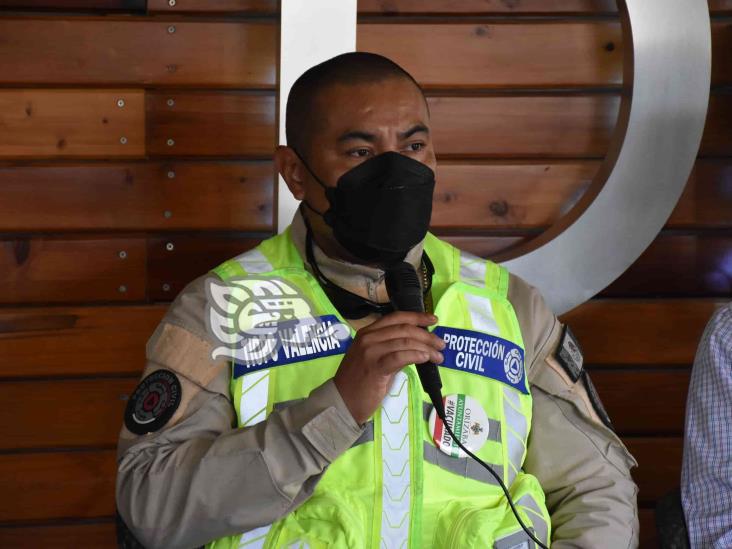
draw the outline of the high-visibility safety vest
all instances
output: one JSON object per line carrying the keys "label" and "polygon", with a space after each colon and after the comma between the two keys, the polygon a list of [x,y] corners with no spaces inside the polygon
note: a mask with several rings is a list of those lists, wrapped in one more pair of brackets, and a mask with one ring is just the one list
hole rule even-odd
{"label": "high-visibility safety vest", "polygon": [[[274,523],[208,544],[213,548],[388,548],[534,548],[534,544],[519,526],[499,485],[489,473],[471,458],[452,457],[436,447],[427,422],[432,407],[423,391],[414,365],[409,365],[396,375],[388,395],[368,423],[360,439],[328,466],[311,497],[294,511]],[[444,394],[468,395],[479,402],[488,416],[488,438],[476,454],[499,474],[508,487],[524,523],[548,546],[550,522],[539,480],[522,471],[532,415],[532,401],[523,361],[523,342],[516,314],[507,298],[508,274],[504,268],[459,250],[428,233],[424,247],[435,268],[431,292],[439,327],[435,328],[455,354],[452,364],[440,368]],[[306,398],[310,392],[335,375],[348,344],[355,334],[327,297],[315,278],[305,268],[288,230],[212,270],[225,282],[243,289],[250,302],[234,301],[259,320],[278,319],[269,335],[247,333],[246,350],[232,359],[231,393],[240,427],[249,427],[265,419],[272,411]],[[297,341],[295,324],[308,327],[305,316],[316,319],[310,342]],[[270,314],[266,300],[279,300],[280,311],[289,303],[291,315]],[[335,325],[345,332],[337,340],[332,333]],[[485,357],[482,365],[476,362],[475,356]]]}

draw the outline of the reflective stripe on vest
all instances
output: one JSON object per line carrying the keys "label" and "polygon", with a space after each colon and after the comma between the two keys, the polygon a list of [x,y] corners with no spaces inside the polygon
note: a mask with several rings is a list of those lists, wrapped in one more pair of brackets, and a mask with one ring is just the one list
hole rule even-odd
{"label": "reflective stripe on vest", "polygon": [[410,525],[410,452],[409,429],[409,384],[407,375],[400,371],[394,377],[393,383],[387,396],[382,403],[381,412],[382,444],[382,502],[381,535],[382,546],[388,549],[400,549],[408,544]]}
{"label": "reflective stripe on vest", "polygon": [[263,548],[268,534],[271,528],[271,525],[267,525],[244,533],[240,538],[238,548],[241,549],[261,549]]}
{"label": "reflective stripe on vest", "polygon": [[485,286],[487,269],[485,260],[466,252],[462,251],[460,253],[460,276],[461,280],[467,283],[481,288]]}
{"label": "reflective stripe on vest", "polygon": [[[534,527],[529,527],[533,534],[543,543],[548,544],[548,525],[542,514],[539,506],[531,494],[525,494],[514,503],[528,514]],[[493,549],[533,549],[537,546],[524,531],[521,529],[516,532],[498,539],[494,542]]]}
{"label": "reflective stripe on vest", "polygon": [[[449,456],[444,453],[432,444],[424,442],[424,460],[440,467],[455,474],[481,482],[492,485],[498,486],[499,484],[491,474],[481,465],[476,461],[469,457],[460,458]],[[494,471],[503,481],[502,469],[501,465],[488,463]]]}
{"label": "reflective stripe on vest", "polygon": [[535,534],[538,539],[548,545],[548,536],[549,526],[546,521],[537,502],[531,494],[525,494],[515,503],[522,507],[531,517],[536,532]]}
{"label": "reflective stripe on vest", "polygon": [[493,549],[534,549],[536,546],[529,536],[522,530],[521,530],[499,539],[494,542]]}
{"label": "reflective stripe on vest", "polygon": [[235,258],[236,260],[248,274],[260,274],[274,270],[271,264],[260,250],[255,248]]}
{"label": "reflective stripe on vest", "polygon": [[503,391],[504,415],[506,423],[508,460],[506,482],[507,486],[511,485],[521,469],[525,452],[524,441],[528,434],[528,427],[526,418],[521,411],[521,406],[517,392],[513,389],[504,386]]}
{"label": "reflective stripe on vest", "polygon": [[[252,426],[266,419],[266,408],[268,399],[269,379],[269,369],[246,375],[242,381],[242,392],[240,400],[240,411],[243,427]],[[257,274],[272,271],[273,267],[263,254],[256,248],[237,257],[236,260],[248,274]],[[239,541],[239,549],[261,549],[264,545],[271,528],[271,524],[243,533]]]}

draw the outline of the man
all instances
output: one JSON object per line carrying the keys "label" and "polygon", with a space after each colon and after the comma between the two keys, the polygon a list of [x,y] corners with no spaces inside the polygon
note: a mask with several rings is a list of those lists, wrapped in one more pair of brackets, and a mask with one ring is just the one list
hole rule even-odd
{"label": "man", "polygon": [[699,345],[695,359],[688,393],[685,438],[682,474],[682,501],[691,547],[732,547],[732,431],[729,426],[732,415],[732,302],[718,311],[708,323]]}
{"label": "man", "polygon": [[[194,281],[178,296],[148,343],[144,380],[131,397],[119,443],[117,497],[119,512],[139,540],[150,547],[189,547],[209,543],[214,547],[529,547],[534,545],[515,519],[496,480],[455,445],[422,390],[414,365],[430,361],[440,366],[448,420],[471,451],[490,464],[508,488],[522,520],[543,543],[558,547],[635,547],[638,539],[636,488],[628,473],[635,463],[613,431],[584,370],[576,342],[545,305],[536,290],[498,266],[461,252],[427,233],[436,165],[427,103],[416,81],[393,62],[370,53],[342,54],[307,71],[294,85],[287,102],[287,147],[277,147],[275,164],[301,206],[287,231]],[[384,281],[385,269],[403,260],[416,271],[428,313],[392,312]]]}

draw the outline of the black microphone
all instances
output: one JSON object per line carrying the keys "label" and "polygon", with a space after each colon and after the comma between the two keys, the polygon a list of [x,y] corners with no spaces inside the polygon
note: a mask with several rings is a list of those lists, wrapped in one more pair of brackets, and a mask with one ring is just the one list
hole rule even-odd
{"label": "black microphone", "polygon": [[[422,291],[417,274],[413,266],[406,262],[401,262],[388,267],[385,272],[385,280],[387,292],[391,303],[396,311],[425,312]],[[444,406],[441,392],[442,384],[437,366],[432,361],[415,365],[424,391],[429,397],[438,414],[444,418]]]}

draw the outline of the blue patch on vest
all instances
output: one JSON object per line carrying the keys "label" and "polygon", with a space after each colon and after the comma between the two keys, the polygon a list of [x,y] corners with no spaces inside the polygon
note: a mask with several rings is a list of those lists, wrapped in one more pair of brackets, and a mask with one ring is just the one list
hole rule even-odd
{"label": "blue patch on vest", "polygon": [[442,353],[444,357],[444,363],[440,366],[455,370],[472,373],[496,380],[528,394],[525,381],[524,352],[520,347],[509,341],[495,336],[480,332],[462,329],[439,326],[434,329],[433,333],[445,341],[446,346]]}
{"label": "blue patch on vest", "polygon": [[269,333],[247,336],[245,350],[237,354],[249,358],[249,360],[233,362],[233,375],[235,379],[249,373],[278,366],[321,358],[345,353],[352,341],[348,327],[339,321],[335,315],[326,315],[309,319],[298,319],[281,322]]}

